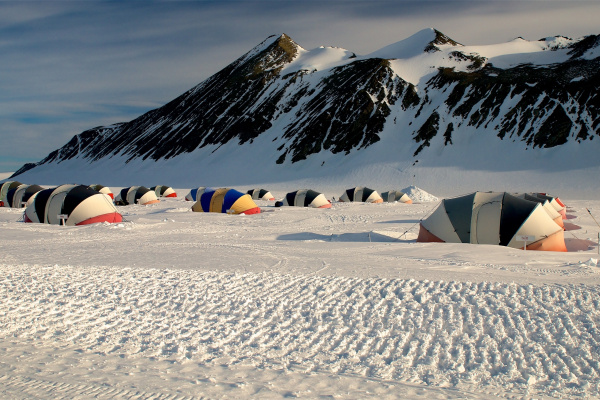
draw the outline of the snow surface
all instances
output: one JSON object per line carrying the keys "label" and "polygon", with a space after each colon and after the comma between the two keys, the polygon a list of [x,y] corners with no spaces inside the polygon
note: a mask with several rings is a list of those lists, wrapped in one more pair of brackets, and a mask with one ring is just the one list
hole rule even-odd
{"label": "snow surface", "polygon": [[[180,197],[149,206],[120,206],[126,223],[68,227],[21,223],[22,210],[0,208],[2,247],[0,257],[0,398],[287,398],[405,398],[412,399],[597,398],[600,394],[600,314],[597,236],[599,229],[587,211],[600,218],[600,200],[569,199],[566,237],[569,253],[534,252],[487,245],[415,243],[419,222],[437,207],[436,195],[415,186],[402,189],[415,197],[415,204],[393,203],[374,204],[334,202],[331,210],[273,206],[273,202],[257,201],[264,212],[250,216],[190,212],[191,203],[183,200],[190,188],[175,188]],[[267,187],[279,199],[286,193]]]}
{"label": "snow surface", "polygon": [[6,180],[15,172],[0,172],[0,181],[5,180]]}

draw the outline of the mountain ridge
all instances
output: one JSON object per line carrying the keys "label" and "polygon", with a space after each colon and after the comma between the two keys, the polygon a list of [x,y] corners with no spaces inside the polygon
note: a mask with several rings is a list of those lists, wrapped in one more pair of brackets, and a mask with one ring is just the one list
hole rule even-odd
{"label": "mountain ridge", "polygon": [[260,153],[267,168],[284,168],[305,162],[312,157],[329,158],[333,156],[352,157],[381,142],[384,147],[392,145],[390,135],[405,138],[393,144],[408,165],[433,159],[428,148],[436,141],[444,142],[441,149],[458,145],[470,132],[520,143],[525,150],[555,148],[572,141],[582,146],[598,143],[600,99],[596,94],[600,85],[600,38],[595,35],[574,39],[557,36],[533,42],[520,39],[498,45],[464,46],[434,28],[427,28],[406,39],[364,56],[339,48],[304,49],[285,34],[270,36],[220,71],[163,106],[130,121],[84,131],[34,165],[26,165],[12,176],[55,166],[67,160],[79,160],[90,169],[101,160],[119,158],[127,164],[135,160],[146,161],[168,160],[192,153],[229,157],[221,150],[225,144],[235,143],[242,151],[259,138],[272,149],[267,153]]}

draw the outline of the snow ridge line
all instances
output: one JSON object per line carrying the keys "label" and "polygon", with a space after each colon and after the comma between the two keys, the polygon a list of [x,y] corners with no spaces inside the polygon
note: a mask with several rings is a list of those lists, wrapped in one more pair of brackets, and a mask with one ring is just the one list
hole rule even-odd
{"label": "snow ridge line", "polygon": [[373,278],[367,279],[355,278],[174,270],[56,266],[49,267],[0,265],[0,334],[5,337],[16,336],[43,342],[74,342],[91,352],[126,354],[235,365],[251,364],[263,368],[275,367],[295,370],[302,365],[306,373],[317,371],[444,386],[477,384],[503,387],[507,390],[527,389],[556,396],[600,394],[600,296],[596,287],[572,286],[541,286],[495,283],[443,282]]}
{"label": "snow ridge line", "polygon": [[5,398],[50,398],[58,400],[62,399],[69,400],[75,398],[114,399],[116,398],[123,399],[186,400],[199,399],[195,397],[167,394],[153,393],[138,391],[133,391],[100,385],[59,383],[50,381],[18,376],[5,376],[0,376],[0,397]]}

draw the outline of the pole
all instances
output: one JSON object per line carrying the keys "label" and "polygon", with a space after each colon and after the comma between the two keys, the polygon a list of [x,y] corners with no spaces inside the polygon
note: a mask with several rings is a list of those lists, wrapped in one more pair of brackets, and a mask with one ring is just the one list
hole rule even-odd
{"label": "pole", "polygon": [[589,209],[586,208],[586,209],[594,221],[598,226],[599,228],[600,226],[600,225],[597,221],[592,214]]}
{"label": "pole", "polygon": [[[598,222],[594,217],[588,208],[586,208],[586,209],[594,221],[598,226],[600,229],[600,224]],[[598,234],[598,254],[600,254],[600,231]]]}

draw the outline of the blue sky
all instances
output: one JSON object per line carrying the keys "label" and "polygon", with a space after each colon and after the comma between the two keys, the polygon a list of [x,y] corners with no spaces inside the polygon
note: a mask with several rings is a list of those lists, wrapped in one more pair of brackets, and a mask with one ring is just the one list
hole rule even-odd
{"label": "blue sky", "polygon": [[532,40],[555,35],[574,37],[600,33],[597,17],[600,13],[600,1],[503,0],[439,1],[346,0],[178,1],[94,1],[0,1],[0,164],[0,171],[14,171],[24,163],[37,161],[64,144],[74,135],[93,127],[128,121],[151,109],[159,107],[213,74],[272,34],[286,33],[304,48],[311,49],[322,45],[343,47],[358,54],[366,54],[407,37],[426,27],[435,27],[462,44],[489,44],[507,41],[519,36]]}

